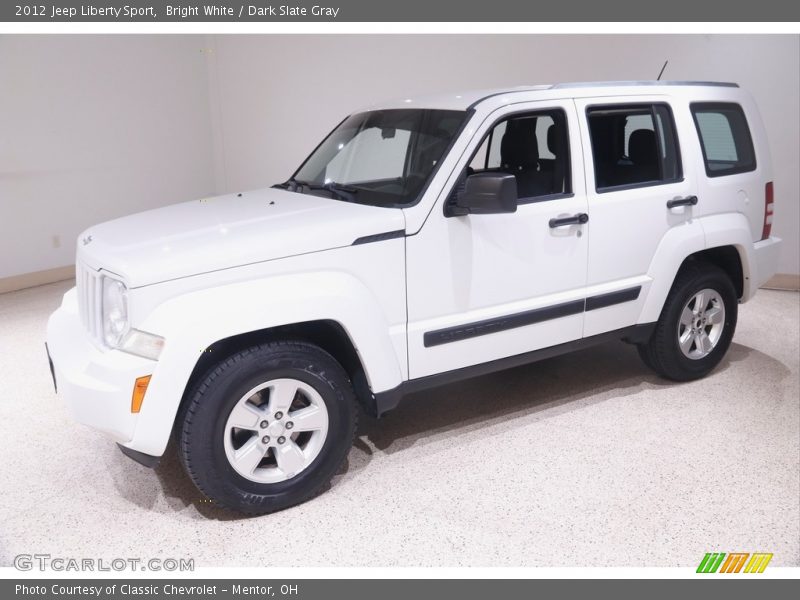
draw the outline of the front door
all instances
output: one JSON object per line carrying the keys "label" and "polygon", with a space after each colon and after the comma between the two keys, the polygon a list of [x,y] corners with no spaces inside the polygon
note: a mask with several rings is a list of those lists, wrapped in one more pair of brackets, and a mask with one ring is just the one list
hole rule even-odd
{"label": "front door", "polygon": [[516,175],[518,191],[518,207],[516,213],[446,217],[442,204],[436,205],[420,232],[407,238],[409,377],[413,379],[500,359],[578,339],[582,337],[589,227],[581,144],[573,100],[523,103],[499,109],[481,124],[456,173],[463,176],[488,171],[497,171]]}

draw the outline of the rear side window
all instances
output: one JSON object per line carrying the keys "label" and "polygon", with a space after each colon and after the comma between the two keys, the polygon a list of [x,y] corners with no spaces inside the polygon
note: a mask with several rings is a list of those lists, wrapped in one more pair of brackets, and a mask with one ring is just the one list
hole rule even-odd
{"label": "rear side window", "polygon": [[691,109],[702,147],[706,172],[709,177],[716,177],[751,171],[756,168],[756,160],[749,128],[743,110],[737,103],[692,103]]}
{"label": "rear side window", "polygon": [[590,107],[587,112],[594,164],[596,189],[600,192],[629,188],[657,185],[681,180],[682,174],[679,150],[671,111],[666,104],[646,104],[646,105],[606,106]]}

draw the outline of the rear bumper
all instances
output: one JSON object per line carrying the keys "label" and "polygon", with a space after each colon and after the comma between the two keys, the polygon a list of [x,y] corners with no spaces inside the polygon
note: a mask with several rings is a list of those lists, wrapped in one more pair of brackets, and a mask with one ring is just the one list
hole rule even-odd
{"label": "rear bumper", "polygon": [[74,289],[66,293],[62,304],[50,317],[47,328],[47,348],[58,396],[64,401],[74,420],[103,432],[116,442],[128,445],[133,438],[138,415],[131,413],[131,396],[136,378],[153,373],[156,362],[114,350],[108,350],[97,347],[89,338],[81,323],[78,311],[76,293]]}
{"label": "rear bumper", "polygon": [[751,285],[751,289],[753,293],[776,274],[778,261],[782,239],[775,237],[770,237],[753,244],[753,256],[750,275]]}

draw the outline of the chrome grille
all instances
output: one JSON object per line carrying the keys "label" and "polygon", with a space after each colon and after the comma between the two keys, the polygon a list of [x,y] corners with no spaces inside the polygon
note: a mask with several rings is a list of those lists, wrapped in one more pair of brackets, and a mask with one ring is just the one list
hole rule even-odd
{"label": "chrome grille", "polygon": [[101,275],[84,264],[79,262],[76,269],[76,282],[80,317],[83,325],[93,338],[100,340],[102,336],[101,318],[100,309],[102,289],[101,280]]}

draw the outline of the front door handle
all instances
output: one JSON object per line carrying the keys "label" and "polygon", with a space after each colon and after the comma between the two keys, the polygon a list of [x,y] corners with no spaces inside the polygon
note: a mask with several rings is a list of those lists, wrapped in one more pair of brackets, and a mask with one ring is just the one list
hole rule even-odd
{"label": "front door handle", "polygon": [[550,219],[549,224],[549,228],[555,228],[572,225],[581,225],[587,223],[589,219],[589,215],[585,213],[579,213],[570,217],[556,218]]}
{"label": "front door handle", "polygon": [[677,198],[667,201],[666,205],[668,209],[670,209],[681,206],[692,206],[697,205],[698,201],[698,197],[693,195],[682,198]]}

